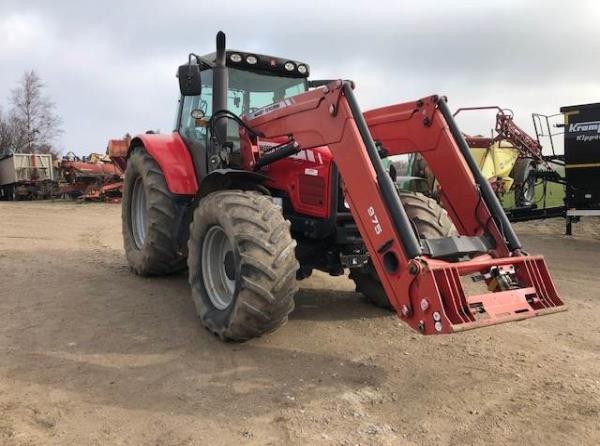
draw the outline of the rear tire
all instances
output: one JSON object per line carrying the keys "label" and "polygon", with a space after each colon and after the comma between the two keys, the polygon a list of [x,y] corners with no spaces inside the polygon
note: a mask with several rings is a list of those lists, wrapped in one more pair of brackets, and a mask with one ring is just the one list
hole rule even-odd
{"label": "rear tire", "polygon": [[124,246],[128,262],[132,271],[141,276],[156,276],[174,273],[185,268],[185,254],[179,245],[181,239],[179,231],[185,229],[182,220],[184,205],[177,204],[174,196],[169,192],[164,175],[156,162],[143,147],[136,147],[129,158],[125,173],[122,206],[122,218]]}
{"label": "rear tire", "polygon": [[[422,239],[434,239],[454,235],[456,230],[446,211],[433,199],[417,192],[399,191],[399,196],[409,218],[418,232],[418,236]],[[391,305],[375,269],[370,260],[365,268],[351,270],[349,277],[355,282],[357,292],[361,293],[374,305],[381,308],[392,309]]]}
{"label": "rear tire", "polygon": [[284,219],[281,211],[270,198],[256,192],[237,190],[225,190],[212,193],[203,198],[194,213],[188,245],[188,258],[189,280],[197,312],[206,328],[225,341],[244,341],[275,330],[287,322],[289,313],[294,309],[294,296],[298,289],[296,275],[299,265],[295,257],[295,243],[290,234],[290,223]]}

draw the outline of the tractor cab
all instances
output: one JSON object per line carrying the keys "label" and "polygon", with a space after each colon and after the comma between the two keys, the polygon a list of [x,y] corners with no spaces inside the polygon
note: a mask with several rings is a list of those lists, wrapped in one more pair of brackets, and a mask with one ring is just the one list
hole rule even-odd
{"label": "tractor cab", "polygon": [[[215,119],[215,135],[211,135],[211,119],[215,111],[227,110],[237,116],[246,115],[266,106],[307,91],[308,85],[309,68],[307,64],[289,59],[225,49],[218,46],[217,52],[202,56],[190,55],[189,63],[181,66],[178,75],[180,82],[187,79],[196,89],[182,91],[178,106],[176,129],[196,156],[201,178],[212,170],[222,167],[217,151],[222,149],[223,142],[227,145],[230,157],[234,159],[239,155],[240,145],[239,126],[229,118]],[[187,75],[192,65],[196,71],[193,80]]]}

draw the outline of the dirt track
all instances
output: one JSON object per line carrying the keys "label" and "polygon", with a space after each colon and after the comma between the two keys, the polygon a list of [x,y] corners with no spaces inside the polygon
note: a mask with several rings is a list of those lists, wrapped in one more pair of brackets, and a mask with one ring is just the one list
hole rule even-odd
{"label": "dirt track", "polygon": [[600,443],[600,221],[591,219],[575,226],[575,239],[562,237],[562,220],[523,224],[516,226],[528,250],[545,254],[560,291],[570,307],[570,312],[443,337],[420,337],[399,323],[397,319],[365,303],[347,279],[317,275],[302,283],[295,310],[286,326],[271,335],[243,344],[223,344],[208,334],[196,318],[184,275],[149,280],[130,274],[121,249],[119,205],[22,202],[0,204],[0,444],[121,445],[272,444],[399,445],[486,445],[493,444],[596,445]]}

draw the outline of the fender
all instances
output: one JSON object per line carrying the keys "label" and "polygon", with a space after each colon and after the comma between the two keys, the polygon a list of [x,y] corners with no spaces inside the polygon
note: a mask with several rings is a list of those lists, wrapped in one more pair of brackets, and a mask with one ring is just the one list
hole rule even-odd
{"label": "fender", "polygon": [[187,147],[178,132],[173,132],[169,134],[142,134],[138,135],[131,141],[128,155],[134,147],[143,146],[158,164],[165,177],[168,189],[171,193],[179,195],[196,195],[198,188],[198,184],[192,159]]}
{"label": "fender", "polygon": [[213,171],[201,180],[199,199],[214,191],[226,189],[244,188],[260,184],[271,179],[267,176],[256,172],[228,168],[226,169],[218,169]]}
{"label": "fender", "polygon": [[532,158],[520,158],[517,159],[510,175],[514,179],[515,185],[520,186],[527,180],[527,177],[530,172],[529,167],[531,166],[536,167],[535,162]]}

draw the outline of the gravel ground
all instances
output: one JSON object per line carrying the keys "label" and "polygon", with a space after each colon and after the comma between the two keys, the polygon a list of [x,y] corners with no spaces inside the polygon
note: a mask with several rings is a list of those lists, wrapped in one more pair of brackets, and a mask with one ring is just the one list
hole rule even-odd
{"label": "gravel ground", "polygon": [[121,247],[119,205],[36,202],[0,203],[0,444],[5,445],[214,445],[317,444],[350,445],[596,445],[600,443],[600,302],[598,279],[600,221],[590,218],[575,226],[576,237],[564,238],[561,219],[516,225],[528,251],[545,254],[562,297],[569,304],[569,312],[447,336],[421,337],[404,326],[395,317],[366,303],[347,279],[317,274],[302,283],[289,323],[273,334],[242,344],[223,344],[204,330],[196,318],[185,275],[153,279],[138,278],[129,272]]}

